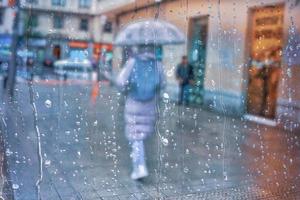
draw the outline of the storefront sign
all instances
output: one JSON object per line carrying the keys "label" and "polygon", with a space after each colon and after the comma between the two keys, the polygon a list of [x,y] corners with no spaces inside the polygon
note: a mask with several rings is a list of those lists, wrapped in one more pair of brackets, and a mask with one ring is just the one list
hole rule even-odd
{"label": "storefront sign", "polygon": [[94,46],[95,49],[103,50],[104,49],[107,51],[112,51],[113,47],[112,44],[105,44],[95,43]]}
{"label": "storefront sign", "polygon": [[73,41],[69,42],[69,47],[74,48],[78,48],[87,49],[88,47],[88,43],[86,42],[76,41]]}
{"label": "storefront sign", "polygon": [[260,57],[260,54],[266,51],[271,51],[277,48],[277,49],[282,48],[283,42],[283,21],[284,23],[283,14],[284,11],[283,6],[271,6],[267,7],[260,8],[255,10],[252,20],[252,57],[257,58],[255,57]]}
{"label": "storefront sign", "polygon": [[94,46],[93,55],[96,60],[99,60],[103,51],[110,52],[113,50],[113,45],[111,44],[105,44],[99,43],[95,43]]}

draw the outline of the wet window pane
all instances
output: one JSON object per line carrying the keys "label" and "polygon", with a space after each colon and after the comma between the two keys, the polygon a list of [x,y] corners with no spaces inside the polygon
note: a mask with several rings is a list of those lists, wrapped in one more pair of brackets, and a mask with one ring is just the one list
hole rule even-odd
{"label": "wet window pane", "polygon": [[299,199],[300,153],[300,95],[299,91],[300,77],[300,0],[283,1],[277,0],[236,1],[232,0],[214,1],[184,0],[161,1],[125,0],[42,0],[0,0],[0,196],[5,199],[36,200],[81,199],[85,200],[104,199],[244,199],[248,200],[269,199]]}

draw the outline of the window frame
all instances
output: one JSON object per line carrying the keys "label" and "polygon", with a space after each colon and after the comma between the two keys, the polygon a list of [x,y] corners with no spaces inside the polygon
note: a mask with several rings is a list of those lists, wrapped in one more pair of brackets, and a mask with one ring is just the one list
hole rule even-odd
{"label": "window frame", "polygon": [[79,9],[80,8],[90,8],[92,3],[92,1],[90,0],[78,0]]}
{"label": "window frame", "polygon": [[38,3],[38,0],[26,0],[26,3],[33,4],[34,3]]}
{"label": "window frame", "polygon": [[5,9],[0,8],[0,25],[3,25],[4,23],[4,19],[5,15],[4,17],[5,13]]}
{"label": "window frame", "polygon": [[[54,29],[60,30],[64,28],[64,23],[65,19],[64,16],[60,15],[54,15],[53,18],[52,24]],[[60,23],[56,23],[56,22],[60,21]],[[59,26],[55,26],[57,25],[59,24]],[[58,21],[56,21],[57,19]]]}
{"label": "window frame", "polygon": [[39,25],[39,16],[36,14],[31,14],[30,16],[29,14],[28,23],[28,28],[37,28]]}
{"label": "window frame", "polygon": [[[87,18],[80,18],[79,29],[81,31],[83,31],[88,32],[89,30],[89,19]],[[86,25],[84,26],[83,24],[85,23],[83,23],[85,20],[86,24],[85,22]],[[84,27],[86,28],[83,28]]]}
{"label": "window frame", "polygon": [[64,7],[66,4],[66,0],[51,0],[51,5],[53,6],[57,6]]}
{"label": "window frame", "polygon": [[106,33],[112,33],[113,31],[113,22],[112,21],[108,21],[103,25],[102,29],[103,27],[103,32]]}

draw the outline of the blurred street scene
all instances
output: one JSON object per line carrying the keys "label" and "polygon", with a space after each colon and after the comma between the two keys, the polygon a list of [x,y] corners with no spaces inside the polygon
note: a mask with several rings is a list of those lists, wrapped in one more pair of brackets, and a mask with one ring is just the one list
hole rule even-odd
{"label": "blurred street scene", "polygon": [[[250,0],[246,1],[156,0],[0,0],[0,134],[0,164],[1,169],[0,188],[4,199],[84,199],[289,199],[300,199],[300,137],[300,93],[298,89],[300,82],[300,0]],[[120,90],[116,78],[126,68],[133,58],[137,59],[141,49],[152,50],[156,62],[161,64],[165,77],[162,90],[155,94],[157,101],[156,110],[158,116],[154,132],[145,143],[145,156],[150,175],[138,181],[129,179],[132,169],[130,143],[125,136],[126,122],[124,118],[129,91]]]}
{"label": "blurred street scene", "polygon": [[[142,182],[136,182],[130,179],[130,162],[128,142],[122,133],[123,125],[122,105],[124,100],[117,91],[111,89],[105,82],[100,84],[100,92],[99,99],[95,105],[91,103],[90,94],[92,90],[92,85],[87,83],[59,83],[41,81],[35,83],[36,106],[38,107],[38,124],[42,137],[44,177],[41,186],[42,199],[153,199],[160,197],[170,199],[300,199],[298,187],[300,183],[299,166],[300,141],[298,135],[273,128],[260,125],[236,118],[215,114],[203,109],[179,107],[165,99],[160,108],[161,116],[158,127],[158,134],[151,138],[146,145],[150,176]],[[13,192],[15,199],[36,199],[36,188],[35,184],[38,176],[38,166],[37,147],[34,126],[34,119],[29,100],[29,87],[21,83],[17,87],[16,101],[9,106],[5,129],[6,141],[10,144],[6,151],[10,169],[9,176],[12,186],[16,188]]]}

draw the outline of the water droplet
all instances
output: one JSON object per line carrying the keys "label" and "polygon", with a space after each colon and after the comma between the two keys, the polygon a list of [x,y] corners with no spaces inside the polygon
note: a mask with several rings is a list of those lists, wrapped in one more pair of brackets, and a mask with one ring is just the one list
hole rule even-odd
{"label": "water droplet", "polygon": [[169,163],[167,161],[165,164],[165,168],[168,168],[169,167]]}
{"label": "water droplet", "polygon": [[7,149],[6,152],[6,156],[9,156],[13,154],[12,150],[11,152],[10,149]]}
{"label": "water droplet", "polygon": [[68,105],[66,101],[64,101],[64,102],[65,107],[69,106]]}
{"label": "water droplet", "polygon": [[51,108],[52,107],[52,103],[48,98],[45,102],[45,106],[48,108]]}
{"label": "water droplet", "polygon": [[164,93],[163,96],[165,99],[169,99],[169,94],[168,93]]}
{"label": "water droplet", "polygon": [[17,184],[12,184],[12,189],[15,190],[19,189],[19,185]]}
{"label": "water droplet", "polygon": [[45,163],[44,163],[46,167],[50,166],[51,164],[51,160],[45,160]]}
{"label": "water droplet", "polygon": [[223,172],[223,176],[225,181],[229,180],[228,179],[227,172]]}
{"label": "water droplet", "polygon": [[190,170],[186,167],[184,167],[183,171],[185,172],[183,173],[188,173],[189,171]]}
{"label": "water droplet", "polygon": [[215,87],[216,85],[215,81],[213,80],[211,80],[212,86]]}
{"label": "water droplet", "polygon": [[96,126],[97,126],[98,122],[97,120],[95,121],[94,121],[93,125]]}
{"label": "water droplet", "polygon": [[162,138],[161,141],[164,146],[168,146],[169,142],[167,138]]}
{"label": "water droplet", "polygon": [[188,150],[187,148],[185,153],[188,154],[190,153],[189,148]]}

